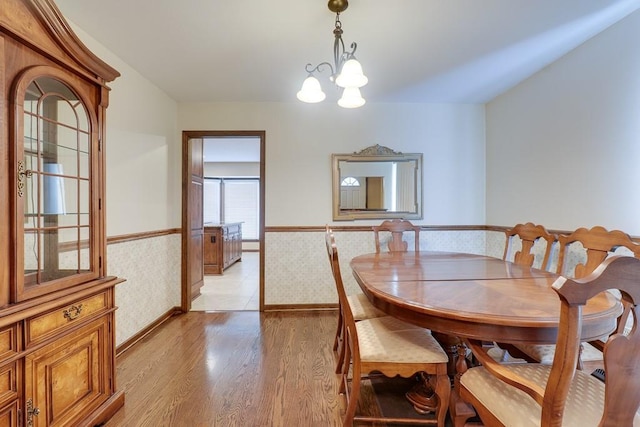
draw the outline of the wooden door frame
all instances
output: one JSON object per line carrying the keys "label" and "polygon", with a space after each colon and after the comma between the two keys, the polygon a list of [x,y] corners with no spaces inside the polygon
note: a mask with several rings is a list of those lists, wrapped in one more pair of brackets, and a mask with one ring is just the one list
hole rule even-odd
{"label": "wooden door frame", "polygon": [[188,162],[189,158],[189,140],[193,138],[221,137],[228,138],[238,138],[255,137],[260,139],[260,182],[259,186],[260,198],[259,209],[260,213],[259,226],[259,310],[264,312],[264,257],[265,199],[265,153],[266,131],[202,131],[182,131],[182,233],[181,300],[181,311],[188,312],[191,308],[191,288],[188,282],[188,272],[189,262],[186,244],[189,231],[187,225],[191,207],[188,198],[187,187],[191,178]]}

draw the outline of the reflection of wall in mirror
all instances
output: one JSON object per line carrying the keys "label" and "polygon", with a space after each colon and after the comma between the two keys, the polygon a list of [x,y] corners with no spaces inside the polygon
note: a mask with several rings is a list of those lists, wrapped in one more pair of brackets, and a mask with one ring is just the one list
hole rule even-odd
{"label": "reflection of wall in mirror", "polygon": [[416,204],[414,184],[416,178],[415,175],[415,166],[413,162],[397,162],[396,179],[396,211],[416,212],[417,208]]}
{"label": "reflection of wall in mirror", "polygon": [[345,187],[341,186],[340,209],[381,209],[393,211],[393,195],[395,192],[392,186],[394,181],[393,176],[393,164],[396,162],[382,161],[374,162],[370,161],[366,162],[359,162],[341,161],[339,165],[341,182],[346,177],[350,176],[359,178],[362,186],[366,184],[366,178],[374,177],[379,178],[382,182],[381,196],[383,200],[382,204],[376,202],[374,207],[368,205],[366,199],[362,201],[359,207],[346,208],[342,194]]}

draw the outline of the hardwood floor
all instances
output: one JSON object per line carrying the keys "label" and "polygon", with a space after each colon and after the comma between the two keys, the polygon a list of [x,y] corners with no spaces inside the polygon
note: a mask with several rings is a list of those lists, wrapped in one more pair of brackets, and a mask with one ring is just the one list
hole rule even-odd
{"label": "hardwood floor", "polygon": [[117,388],[126,392],[125,406],[107,423],[106,427],[127,426],[176,426],[180,427],[219,426],[290,426],[303,427],[340,425],[344,399],[337,393],[338,382],[335,373],[332,346],[337,316],[335,311],[261,313],[250,311],[237,312],[190,312],[173,319],[117,358]]}

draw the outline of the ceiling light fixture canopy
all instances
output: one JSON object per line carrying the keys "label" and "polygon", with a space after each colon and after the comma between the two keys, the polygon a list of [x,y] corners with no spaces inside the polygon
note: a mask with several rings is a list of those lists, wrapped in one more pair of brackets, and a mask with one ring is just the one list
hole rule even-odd
{"label": "ceiling light fixture canopy", "polygon": [[329,10],[336,13],[335,26],[333,31],[334,37],[334,63],[322,62],[315,66],[308,62],[305,68],[309,76],[304,80],[301,90],[297,94],[297,98],[303,102],[314,103],[323,101],[326,96],[321,87],[320,83],[313,73],[319,73],[328,68],[331,72],[330,80],[340,87],[344,88],[343,94],[338,103],[343,108],[356,108],[364,105],[366,101],[361,95],[359,88],[367,84],[368,80],[364,74],[361,65],[354,56],[358,45],[354,42],[350,45],[351,51],[346,51],[342,36],[342,25],[339,14],[348,8],[348,0],[329,0],[328,5]]}

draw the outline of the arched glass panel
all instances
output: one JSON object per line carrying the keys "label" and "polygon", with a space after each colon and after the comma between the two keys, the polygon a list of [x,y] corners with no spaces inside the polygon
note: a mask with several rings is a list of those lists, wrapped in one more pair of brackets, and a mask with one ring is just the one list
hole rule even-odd
{"label": "arched glass panel", "polygon": [[91,271],[91,227],[90,214],[91,138],[88,113],[79,98],[67,84],[52,77],[43,76],[35,79],[28,85],[24,98],[23,119],[23,161],[18,163],[19,173],[19,195],[22,199],[23,207],[24,255],[24,288],[86,272]]}

